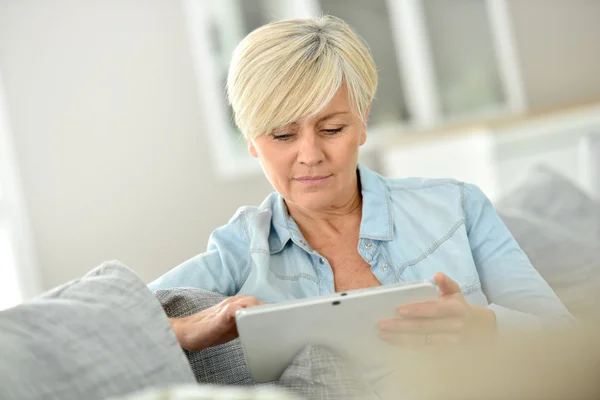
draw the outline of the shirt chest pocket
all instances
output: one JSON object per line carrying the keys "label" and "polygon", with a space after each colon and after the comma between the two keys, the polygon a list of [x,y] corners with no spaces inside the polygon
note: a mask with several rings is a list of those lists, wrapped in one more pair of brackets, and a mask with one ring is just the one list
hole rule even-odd
{"label": "shirt chest pocket", "polygon": [[409,252],[410,256],[404,261],[394,265],[401,281],[431,280],[437,272],[442,272],[459,284],[463,293],[467,297],[478,292],[481,293],[481,286],[476,266],[473,259],[465,228],[461,226],[448,237],[444,236],[431,240],[420,246],[413,245],[418,251]]}

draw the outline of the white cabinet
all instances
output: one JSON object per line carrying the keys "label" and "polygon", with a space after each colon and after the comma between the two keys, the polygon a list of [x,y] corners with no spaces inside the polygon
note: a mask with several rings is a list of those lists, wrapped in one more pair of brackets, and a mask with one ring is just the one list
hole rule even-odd
{"label": "white cabinet", "polygon": [[380,170],[383,175],[394,178],[416,177],[435,178],[451,178],[478,184],[485,193],[491,198],[497,197],[500,190],[496,175],[495,143],[493,134],[487,130],[474,130],[463,135],[443,137],[436,140],[427,140],[409,145],[394,147],[386,151],[382,151]]}
{"label": "white cabinet", "polygon": [[389,150],[382,151],[380,171],[387,176],[396,177],[418,176],[434,178],[453,178],[479,185],[482,189],[494,202],[519,185],[527,176],[529,170],[536,164],[545,164],[578,184],[593,194],[599,195],[600,183],[600,105],[596,105],[558,114],[553,114],[525,119],[502,126],[475,129],[446,136],[439,136],[434,140],[422,140],[414,143],[394,146],[388,144]]}

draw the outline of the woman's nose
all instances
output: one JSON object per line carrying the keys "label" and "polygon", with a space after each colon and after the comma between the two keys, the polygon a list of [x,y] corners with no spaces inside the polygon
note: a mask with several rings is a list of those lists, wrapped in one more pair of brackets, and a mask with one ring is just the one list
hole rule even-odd
{"label": "woman's nose", "polygon": [[322,146],[322,142],[316,133],[317,132],[309,131],[303,133],[299,142],[298,159],[299,162],[308,166],[313,166],[318,164],[324,160],[324,152]]}

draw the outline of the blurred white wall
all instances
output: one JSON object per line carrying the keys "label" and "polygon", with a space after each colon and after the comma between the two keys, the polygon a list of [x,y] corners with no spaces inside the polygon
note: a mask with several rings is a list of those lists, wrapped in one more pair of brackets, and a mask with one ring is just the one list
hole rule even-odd
{"label": "blurred white wall", "polygon": [[1,0],[0,5],[0,64],[3,70],[9,111],[39,260],[44,288],[48,288],[81,275],[103,260],[119,259],[133,268],[146,280],[153,279],[180,262],[204,250],[210,231],[227,221],[240,204],[258,204],[272,188],[262,176],[233,185],[216,178],[211,165],[203,122],[205,118],[198,104],[195,81],[180,2],[160,0],[107,1],[103,0]]}

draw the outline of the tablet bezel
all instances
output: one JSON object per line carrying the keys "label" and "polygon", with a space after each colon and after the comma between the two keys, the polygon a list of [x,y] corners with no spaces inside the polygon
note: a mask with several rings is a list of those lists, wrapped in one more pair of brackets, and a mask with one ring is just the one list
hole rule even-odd
{"label": "tablet bezel", "polygon": [[[348,356],[356,349],[369,346],[369,354],[375,357],[378,351],[389,352],[388,345],[380,340],[377,335],[377,323],[382,319],[397,317],[397,308],[402,305],[416,302],[438,300],[438,288],[431,280],[430,281],[404,282],[370,288],[347,291],[328,295],[286,301],[238,310],[236,314],[236,323],[246,362],[252,377],[256,382],[267,382],[277,380],[296,355],[309,343],[325,346],[344,357]],[[364,340],[349,336],[348,332],[358,332],[357,335],[369,336]],[[365,358],[357,353],[356,358]]]}

